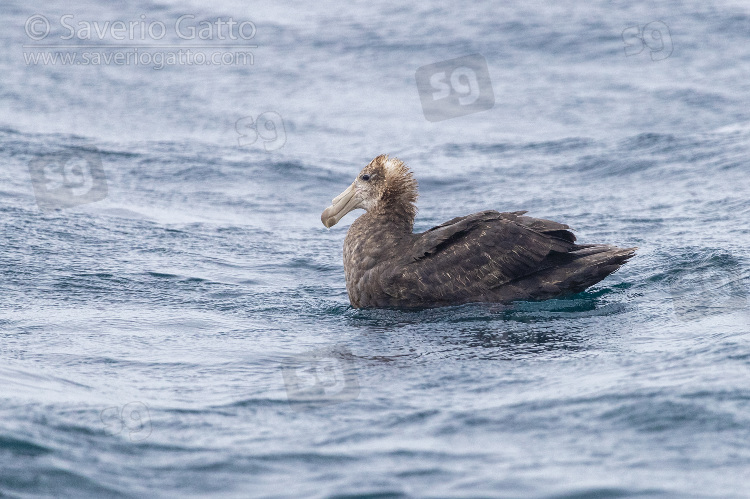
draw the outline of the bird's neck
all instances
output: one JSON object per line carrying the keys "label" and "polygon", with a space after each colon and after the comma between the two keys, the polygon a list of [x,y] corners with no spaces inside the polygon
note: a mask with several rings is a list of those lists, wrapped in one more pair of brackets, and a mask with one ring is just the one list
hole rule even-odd
{"label": "bird's neck", "polygon": [[414,219],[416,214],[416,207],[411,203],[407,203],[392,201],[386,201],[380,203],[372,210],[367,213],[370,223],[387,227],[389,232],[398,233],[406,233],[411,234],[413,230]]}

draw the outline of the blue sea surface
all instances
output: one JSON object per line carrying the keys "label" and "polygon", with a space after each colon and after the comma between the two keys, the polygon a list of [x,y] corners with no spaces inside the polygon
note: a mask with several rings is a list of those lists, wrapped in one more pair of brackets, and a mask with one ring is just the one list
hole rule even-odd
{"label": "blue sea surface", "polygon": [[[35,1],[3,0],[0,7],[0,497],[481,497],[588,498],[633,497],[750,497],[750,3],[735,0],[464,3],[304,2],[259,5],[242,1]],[[319,215],[371,159],[382,152],[397,156],[412,168],[421,188],[415,230],[425,230],[448,219],[486,209],[521,211],[571,225],[580,242],[638,246],[637,256],[613,275],[583,293],[550,301],[468,305],[417,311],[352,309],[345,288],[341,245],[356,211],[328,231]]]}

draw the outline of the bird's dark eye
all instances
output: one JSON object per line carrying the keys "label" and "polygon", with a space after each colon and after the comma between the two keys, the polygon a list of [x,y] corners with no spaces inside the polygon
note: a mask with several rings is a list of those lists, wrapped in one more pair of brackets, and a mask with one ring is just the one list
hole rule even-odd
{"label": "bird's dark eye", "polygon": [[370,176],[369,174],[365,174],[361,176],[361,179],[364,181],[368,181],[370,180]]}

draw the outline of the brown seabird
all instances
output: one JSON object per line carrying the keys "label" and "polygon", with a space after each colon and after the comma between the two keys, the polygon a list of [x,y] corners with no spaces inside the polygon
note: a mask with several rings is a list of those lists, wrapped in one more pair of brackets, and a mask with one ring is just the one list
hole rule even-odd
{"label": "brown seabird", "polygon": [[455,305],[474,302],[504,303],[519,300],[541,300],[582,291],[612,273],[634,255],[636,249],[597,244],[575,245],[576,238],[567,225],[524,215],[526,211],[502,213],[490,210],[456,218],[421,233],[412,233],[419,187],[410,170],[402,161],[382,154],[372,160],[360,173],[354,182],[327,207],[320,218],[329,229],[350,211],[361,208],[367,211],[352,223],[345,239],[343,254],[347,289],[352,307],[383,307],[420,308]]}

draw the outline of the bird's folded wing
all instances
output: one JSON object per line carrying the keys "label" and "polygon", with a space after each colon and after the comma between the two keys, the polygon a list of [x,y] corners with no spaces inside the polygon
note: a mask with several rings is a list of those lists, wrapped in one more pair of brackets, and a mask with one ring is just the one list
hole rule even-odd
{"label": "bird's folded wing", "polygon": [[398,299],[418,299],[422,296],[450,301],[487,292],[496,287],[524,277],[549,267],[575,247],[575,237],[564,224],[524,216],[524,212],[502,213],[495,211],[486,211],[463,217],[457,218],[417,235],[409,251],[402,255],[397,262],[381,274],[381,284],[386,293]]}

